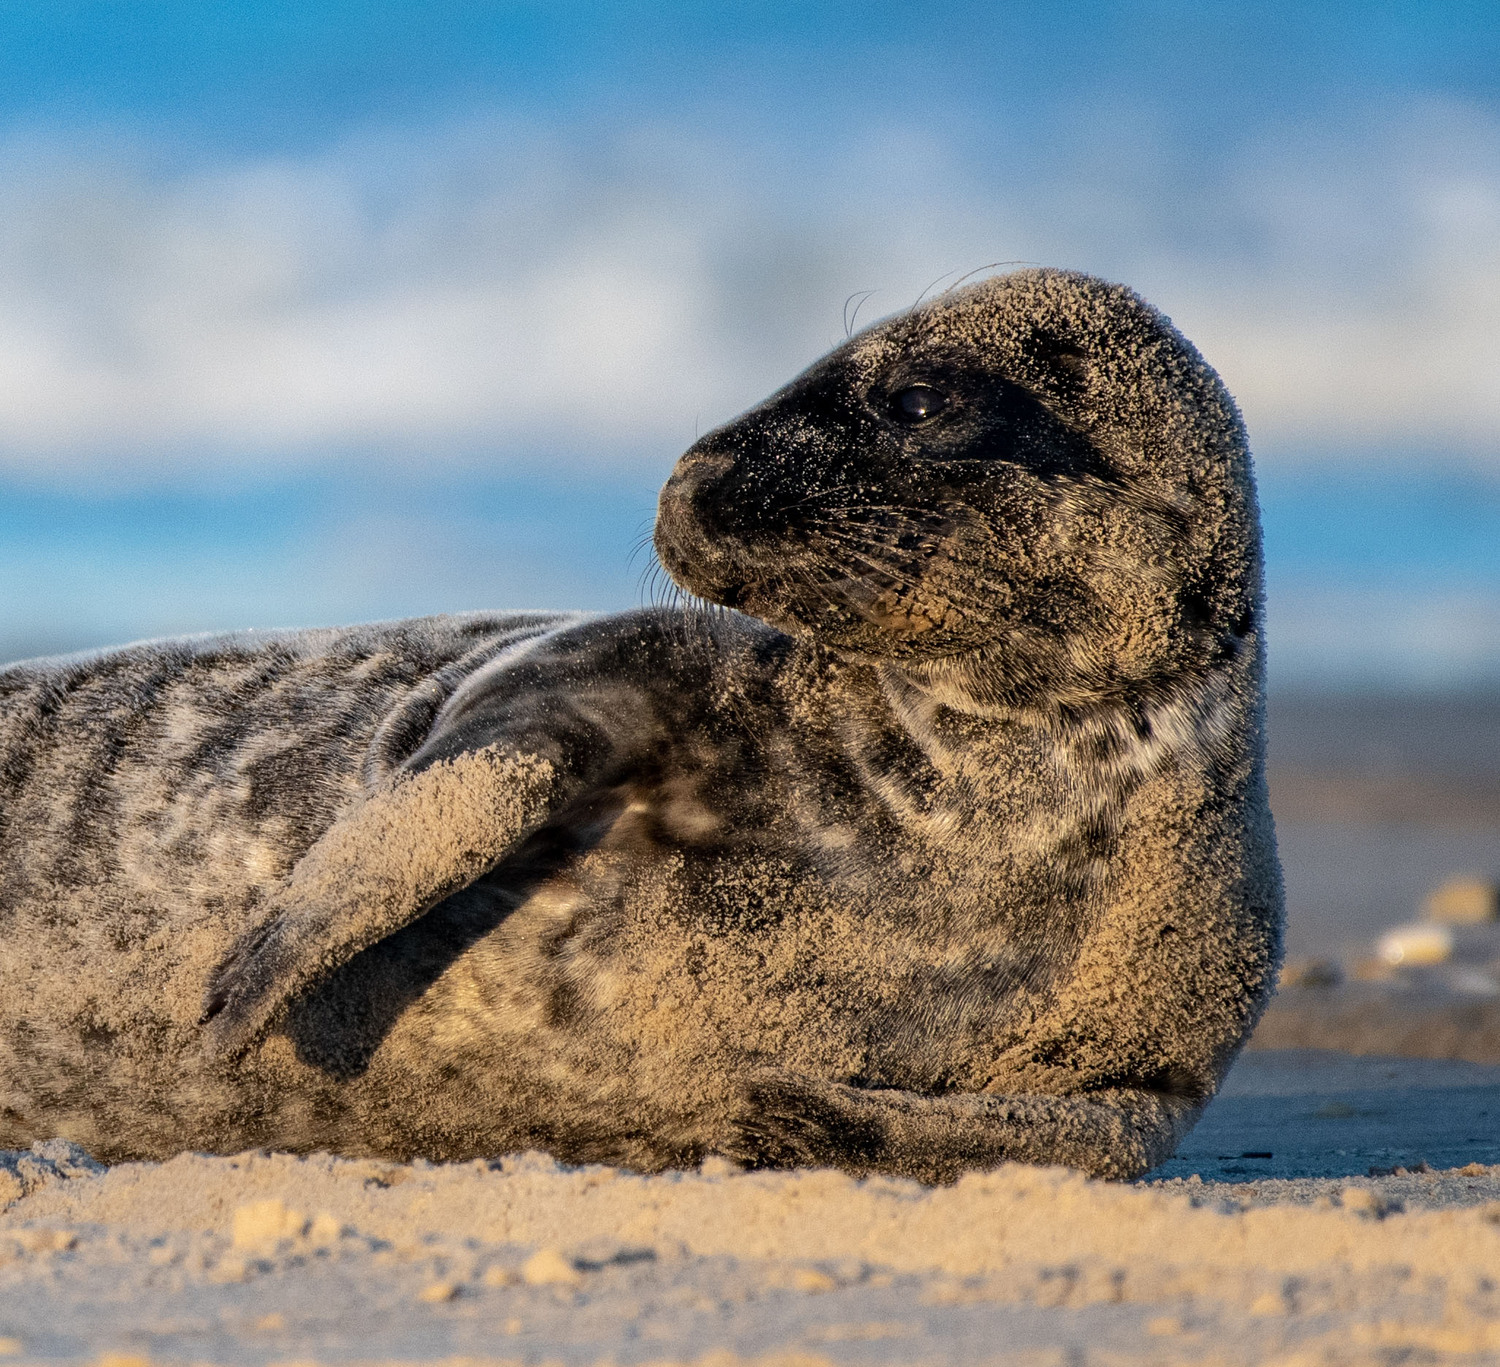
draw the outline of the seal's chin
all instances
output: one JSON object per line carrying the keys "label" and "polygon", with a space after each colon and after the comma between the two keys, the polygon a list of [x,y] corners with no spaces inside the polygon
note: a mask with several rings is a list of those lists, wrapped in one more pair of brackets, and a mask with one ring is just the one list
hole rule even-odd
{"label": "seal's chin", "polygon": [[663,497],[653,538],[657,559],[675,585],[694,598],[745,613],[792,634],[817,634],[820,613],[796,610],[798,595],[784,574],[757,572],[744,552],[731,538],[711,537],[680,503]]}

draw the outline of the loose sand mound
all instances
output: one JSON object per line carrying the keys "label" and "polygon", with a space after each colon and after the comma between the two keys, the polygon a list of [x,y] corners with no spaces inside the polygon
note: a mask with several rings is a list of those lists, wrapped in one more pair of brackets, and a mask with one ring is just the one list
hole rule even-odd
{"label": "loose sand mound", "polygon": [[[644,1178],[603,1168],[565,1169],[538,1155],[446,1167],[262,1155],[122,1165],[106,1172],[62,1142],[5,1160],[0,1187],[0,1348],[14,1361],[96,1362],[111,1352],[156,1361],[243,1363],[450,1359],[561,1363],[1272,1362],[1299,1363],[1476,1362],[1500,1359],[1500,1165],[1500,1067],[1263,1052],[1247,1056],[1164,1180],[1113,1186],[1060,1170],[1009,1167],[941,1189],[827,1173],[743,1174],[711,1161],[702,1172]],[[1419,1149],[1448,1168],[1418,1171]]]}

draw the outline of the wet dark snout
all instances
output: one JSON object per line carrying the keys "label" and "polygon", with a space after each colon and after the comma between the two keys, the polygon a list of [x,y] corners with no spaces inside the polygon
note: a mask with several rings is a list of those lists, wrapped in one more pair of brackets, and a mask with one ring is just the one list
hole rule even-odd
{"label": "wet dark snout", "polygon": [[799,514],[823,486],[842,477],[829,468],[830,439],[818,419],[781,401],[752,412],[700,440],[684,454],[660,495],[655,545],[662,564],[677,582],[703,598],[761,614],[763,592],[783,578],[790,564],[805,557],[806,530]]}

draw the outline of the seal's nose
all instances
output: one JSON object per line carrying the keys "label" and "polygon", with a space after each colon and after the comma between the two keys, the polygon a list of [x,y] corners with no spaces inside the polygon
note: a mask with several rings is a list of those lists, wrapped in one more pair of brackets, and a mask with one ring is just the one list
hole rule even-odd
{"label": "seal's nose", "polygon": [[733,470],[736,461],[730,454],[699,443],[683,454],[663,488],[660,497],[662,504],[670,500],[691,502],[705,495],[711,495]]}
{"label": "seal's nose", "polygon": [[658,530],[665,524],[670,533],[685,532],[691,528],[700,535],[722,533],[724,529],[722,516],[716,515],[733,503],[729,488],[736,468],[735,458],[727,453],[700,444],[691,448],[681,457],[660,493],[658,503]]}

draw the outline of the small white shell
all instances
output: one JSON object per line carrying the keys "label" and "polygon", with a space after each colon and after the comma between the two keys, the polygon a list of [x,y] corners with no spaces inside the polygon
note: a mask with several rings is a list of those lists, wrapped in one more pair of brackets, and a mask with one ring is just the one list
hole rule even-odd
{"label": "small white shell", "polygon": [[1392,928],[1381,937],[1377,945],[1377,954],[1385,963],[1396,966],[1432,965],[1446,962],[1451,958],[1454,948],[1454,937],[1451,930],[1440,924],[1409,924]]}

